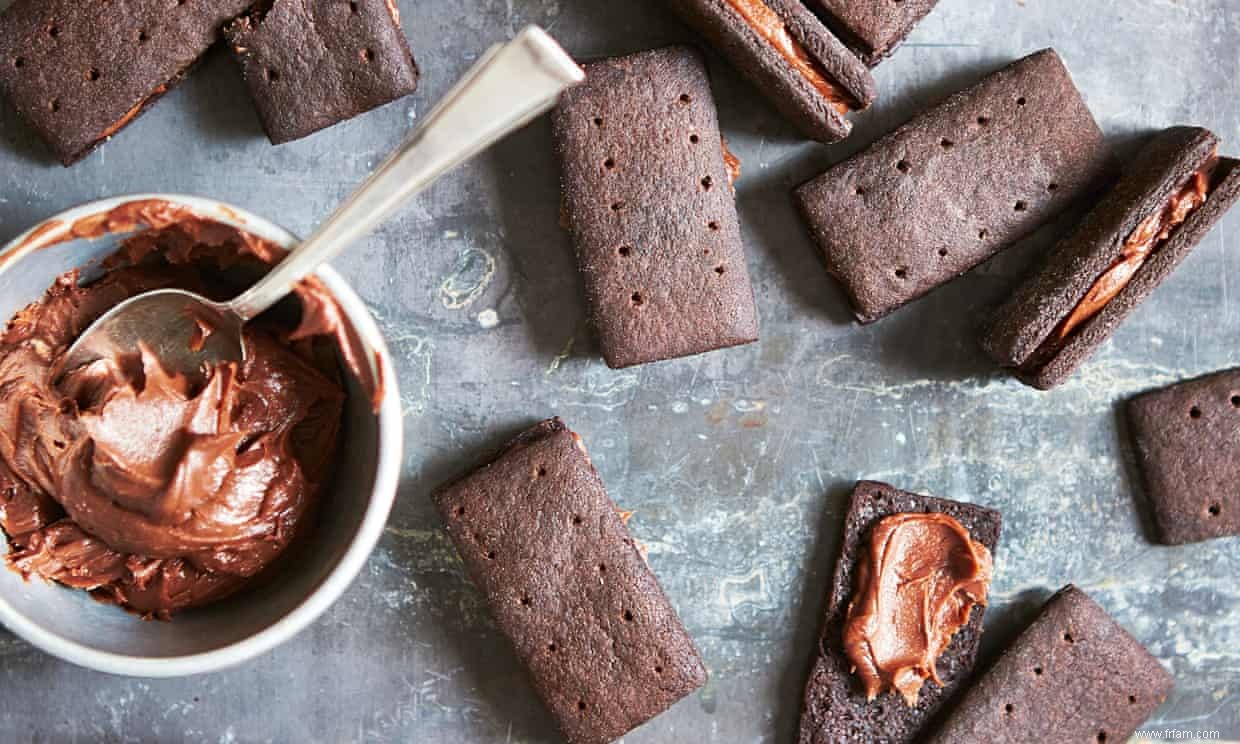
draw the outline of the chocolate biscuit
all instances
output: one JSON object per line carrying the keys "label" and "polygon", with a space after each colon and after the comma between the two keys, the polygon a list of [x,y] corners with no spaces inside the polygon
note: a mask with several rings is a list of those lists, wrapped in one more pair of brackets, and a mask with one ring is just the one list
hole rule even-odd
{"label": "chocolate biscuit", "polygon": [[[1156,135],[1137,157],[1135,164],[1085,218],[1077,230],[1049,253],[1043,266],[1020,286],[995,313],[982,343],[987,352],[1004,367],[1012,368],[1020,379],[1040,389],[1052,388],[1067,379],[1187,256],[1240,195],[1240,172],[1235,168],[1237,161],[1223,157],[1214,162],[1218,139],[1209,131],[1195,127],[1174,127]],[[1096,285],[1130,253],[1130,239],[1148,219],[1159,217],[1202,169],[1209,171],[1202,182],[1206,187],[1204,203],[1192,210],[1162,241],[1152,242],[1153,249],[1119,291],[1090,315],[1074,317],[1072,327],[1065,325],[1080,303],[1097,293]]]}
{"label": "chocolate biscuit", "polygon": [[399,23],[398,11],[391,0],[355,0],[351,2],[317,2],[313,0],[274,0],[227,26],[224,31],[258,110],[267,136],[274,145],[299,139],[414,92],[420,75]]}
{"label": "chocolate biscuit", "polygon": [[1101,133],[1057,53],[1045,49],[1009,65],[939,104],[797,189],[798,203],[815,239],[825,254],[828,271],[842,283],[861,323],[872,322],[962,274],[1031,233],[1075,199],[1096,188],[1110,171],[1110,155]]}
{"label": "chocolate biscuit", "polygon": [[959,629],[936,663],[943,687],[929,681],[922,686],[917,705],[910,708],[899,695],[889,692],[869,702],[843,648],[842,630],[855,583],[855,574],[867,534],[883,517],[901,513],[944,513],[956,519],[968,530],[972,538],[994,552],[1001,533],[1001,515],[996,511],[985,507],[906,492],[883,483],[864,481],[857,483],[851,497],[815,663],[806,686],[798,743],[803,744],[882,741],[892,744],[922,740],[928,722],[959,691],[970,675],[980,640],[984,607],[975,607],[967,623]]}
{"label": "chocolate biscuit", "polygon": [[80,0],[18,0],[0,15],[0,92],[64,164],[71,165],[119,131],[184,78],[192,66],[218,38],[221,26],[250,7],[253,0],[220,0],[213,2],[170,3],[166,0],[129,0],[124,3],[84,2]]}
{"label": "chocolate biscuit", "polygon": [[1147,650],[1085,593],[1070,584],[1048,600],[1038,617],[968,690],[930,742],[934,744],[957,744],[961,742],[986,742],[994,744],[1034,742],[1124,742],[1166,698],[1174,685],[1171,676]]}
{"label": "chocolate biscuit", "polygon": [[[686,22],[697,30],[761,91],[782,114],[808,137],[827,144],[847,138],[852,126],[846,116],[847,111],[865,109],[876,99],[876,86],[867,68],[798,0],[671,0],[671,6]],[[812,68],[817,79],[833,88],[832,97],[839,99],[835,104],[784,55],[789,49],[800,50],[798,59]],[[750,17],[765,18],[774,25],[756,26],[741,14],[740,7],[747,8]],[[766,34],[775,34],[784,42],[778,48]]]}
{"label": "chocolate biscuit", "polygon": [[688,47],[673,47],[588,63],[586,83],[566,92],[551,119],[561,168],[563,218],[571,233],[592,319],[608,366],[616,368],[748,343],[757,339],[757,319],[728,169],[706,71],[701,55]]}
{"label": "chocolate biscuit", "polygon": [[700,656],[609,497],[579,438],[555,417],[521,434],[493,460],[462,478],[437,489],[432,497],[472,579],[528,670],[535,689],[571,744],[602,744],[613,740],[657,715],[705,683],[706,675]]}
{"label": "chocolate biscuit", "polygon": [[1240,369],[1230,369],[1133,397],[1126,405],[1133,444],[1162,544],[1180,544],[1240,534],[1240,426]]}
{"label": "chocolate biscuit", "polygon": [[897,46],[906,39],[913,29],[937,4],[938,0],[810,0],[811,5],[816,4],[824,13],[827,25],[849,45],[868,66],[874,67],[894,51]]}

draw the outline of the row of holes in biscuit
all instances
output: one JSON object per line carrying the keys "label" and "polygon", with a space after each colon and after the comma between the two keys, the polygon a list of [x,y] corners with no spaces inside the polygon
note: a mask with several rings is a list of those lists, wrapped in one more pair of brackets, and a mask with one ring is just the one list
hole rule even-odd
{"label": "row of holes in biscuit", "polygon": [[[678,102],[682,105],[689,105],[692,101],[692,97],[686,93],[680,95],[678,98]],[[605,119],[601,116],[596,116],[591,120],[595,126],[600,128],[605,125]],[[696,135],[691,135],[690,141],[696,144],[698,140],[697,140]]]}
{"label": "row of holes in biscuit", "polygon": [[[1222,511],[1222,504],[1218,500],[1208,505],[1206,511],[1209,516],[1214,517],[1220,516]],[[1191,419],[1197,420],[1202,418],[1204,414],[1201,408],[1194,404],[1189,410],[1188,414]],[[1235,409],[1240,410],[1240,393],[1233,393],[1229,399],[1230,403]]]}
{"label": "row of holes in biscuit", "polygon": [[[899,160],[895,163],[895,168],[900,172],[906,174],[912,172],[913,165],[906,157]],[[1012,207],[1015,212],[1023,212],[1028,210],[1029,205],[1026,200],[1017,200]],[[945,150],[949,150],[955,147],[955,141],[947,137],[940,139],[940,146]],[[989,116],[981,115],[976,118],[977,125],[982,128],[989,126],[992,120]],[[908,277],[910,267],[898,267],[894,272],[897,278],[904,279]],[[866,188],[858,183],[854,187],[854,193],[859,196],[865,196]],[[978,231],[978,239],[984,241],[989,237],[989,231],[983,228]],[[1023,107],[1028,102],[1026,97],[1022,96],[1015,99],[1016,106]],[[1046,185],[1046,191],[1054,193],[1059,187],[1057,183],[1052,182]],[[949,255],[949,250],[942,246],[937,252],[939,256],[944,258]]]}
{"label": "row of holes in biscuit", "polygon": [[[626,623],[632,623],[638,621],[635,615],[630,609],[624,609],[620,614],[620,618]],[[523,593],[519,598],[518,603],[524,607],[533,607],[533,601],[528,593]],[[558,653],[561,649],[558,643],[553,640],[547,643],[546,648],[547,653],[552,654]],[[479,532],[474,532],[471,537],[478,545],[484,545],[486,541],[486,536]],[[540,465],[535,468],[534,473],[535,478],[545,477],[547,473],[546,467]],[[454,511],[457,517],[465,516],[466,511],[464,505],[458,505]],[[574,526],[580,526],[584,521],[580,515],[573,515],[571,521]],[[600,562],[596,567],[599,574],[606,574],[608,569],[605,563]],[[578,710],[584,712],[589,707],[586,701],[578,700]],[[496,560],[498,556],[494,550],[489,550],[485,555],[488,560]],[[661,675],[665,668],[660,664],[656,664],[653,668],[655,674]]]}
{"label": "row of holes in biscuit", "polygon": [[[375,52],[371,48],[367,47],[359,50],[359,57],[364,64],[369,64],[375,60]],[[264,69],[263,74],[266,81],[270,83],[274,83],[279,81],[281,76],[278,70],[269,67]]]}
{"label": "row of holes in biscuit", "polygon": [[[1108,735],[1105,730],[1101,730],[1095,735],[1095,740],[1100,744],[1105,744],[1108,740]],[[1076,639],[1070,631],[1065,631],[1062,636],[1063,641],[1067,644],[1071,645],[1075,644]],[[1006,714],[1010,715],[1014,713],[1016,705],[1010,702],[1004,705],[1004,710]],[[1035,677],[1041,677],[1045,670],[1040,666],[1034,666],[1032,670]],[[1138,697],[1134,694],[1128,694],[1127,699],[1129,705],[1135,705],[1138,701]]]}
{"label": "row of holes in biscuit", "polygon": [[[58,24],[53,21],[47,23],[44,28],[44,31],[49,38],[58,39],[61,35],[61,31]],[[145,43],[150,37],[146,30],[140,28],[136,33],[135,38],[138,43]],[[24,67],[26,61],[24,57],[18,56],[13,59],[13,63],[16,68],[20,68]],[[186,4],[189,0],[172,0],[173,7],[179,7]],[[94,80],[98,78],[98,70],[91,70],[97,76],[90,79]]]}

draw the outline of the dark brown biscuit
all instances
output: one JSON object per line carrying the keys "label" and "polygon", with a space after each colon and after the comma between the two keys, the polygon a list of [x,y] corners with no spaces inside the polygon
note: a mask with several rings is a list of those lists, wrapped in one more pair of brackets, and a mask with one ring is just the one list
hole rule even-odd
{"label": "dark brown biscuit", "polygon": [[508,636],[529,672],[535,688],[571,744],[601,744],[617,738],[655,716],[705,683],[706,673],[699,654],[633,541],[576,434],[555,417],[520,435],[491,462],[434,492],[433,498],[471,578],[486,599],[501,630]]}
{"label": "dark brown biscuit", "polygon": [[1070,584],[1052,597],[1036,619],[962,697],[931,742],[935,744],[1057,742],[1095,742],[1103,744],[1123,742],[1166,699],[1174,682],[1162,665],[1085,593]]}
{"label": "dark brown biscuit", "polygon": [[687,47],[673,47],[588,63],[586,83],[565,93],[552,118],[560,163],[564,217],[572,236],[591,314],[607,364],[616,368],[748,343],[757,339],[757,319],[714,104],[701,54]]}
{"label": "dark brown biscuit", "polygon": [[828,269],[845,287],[860,322],[872,322],[975,267],[1036,229],[1075,199],[1097,188],[1109,172],[1112,163],[1101,133],[1057,53],[1045,49],[1005,67],[927,111],[797,190],[801,210],[826,257]]}
{"label": "dark brown biscuit", "polygon": [[1212,188],[1205,203],[1191,213],[1151,255],[1118,295],[1068,336],[1061,345],[1047,342],[1063,320],[1070,314],[1100,276],[1119,259],[1125,241],[1143,221],[1165,207],[1171,197],[1213,154],[1219,141],[1211,132],[1197,127],[1175,127],[1155,136],[1130,169],[1084,220],[1077,230],[1048,254],[1045,264],[1018,288],[996,312],[983,339],[984,349],[1003,366],[1014,368],[1021,379],[1043,390],[1060,384],[1112,334],[1117,326],[1172,272],[1240,196],[1240,175],[1235,160],[1221,159],[1213,175]]}
{"label": "dark brown biscuit", "polygon": [[320,2],[316,0],[276,0],[264,11],[257,11],[229,25],[225,31],[271,143],[278,144],[301,138],[414,92],[419,73],[400,26],[397,8],[387,0],[355,0],[351,2]]}
{"label": "dark brown biscuit", "polygon": [[1161,543],[1180,544],[1240,534],[1240,369],[1231,369],[1137,396],[1126,404],[1138,462],[1153,511]]}
{"label": "dark brown biscuit", "polygon": [[927,682],[921,689],[917,705],[911,709],[897,693],[886,693],[869,702],[859,681],[850,671],[851,663],[843,648],[842,633],[848,605],[854,589],[856,568],[869,530],[884,517],[900,513],[944,513],[958,520],[974,538],[994,553],[1001,533],[1001,516],[997,511],[976,505],[905,492],[883,483],[864,481],[855,486],[844,524],[844,533],[828,603],[817,658],[806,687],[799,737],[799,744],[831,744],[847,742],[886,742],[890,744],[918,741],[925,737],[925,726],[969,678],[981,637],[983,608],[976,606],[967,624],[961,627],[937,661],[937,670],[945,686]]}
{"label": "dark brown biscuit", "polygon": [[167,0],[129,0],[123,3],[85,2],[81,0],[18,0],[0,15],[0,92],[66,166],[76,162],[129,123],[177,83],[216,39],[223,24],[248,8],[253,0],[171,3]]}
{"label": "dark brown biscuit", "polygon": [[845,40],[870,67],[877,65],[908,37],[913,29],[937,4],[938,0],[810,0],[811,5],[816,3],[825,13],[828,26]]}
{"label": "dark brown biscuit", "polygon": [[[821,142],[830,143],[845,139],[851,131],[851,122],[835,107],[762,36],[749,25],[728,0],[671,0],[670,4],[684,20],[696,29],[769,99],[774,106],[806,135]],[[791,36],[805,49],[813,63],[853,101],[855,110],[868,107],[876,98],[876,86],[866,67],[798,0],[748,0],[763,3],[781,18]]]}

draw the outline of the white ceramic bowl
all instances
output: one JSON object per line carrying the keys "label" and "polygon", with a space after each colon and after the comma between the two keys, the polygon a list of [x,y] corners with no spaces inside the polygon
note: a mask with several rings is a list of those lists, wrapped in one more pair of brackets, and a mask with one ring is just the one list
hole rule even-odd
{"label": "white ceramic bowl", "polygon": [[[144,621],[115,607],[99,604],[85,593],[34,579],[27,583],[16,573],[0,565],[0,622],[33,645],[70,662],[109,673],[154,677],[184,676],[222,669],[262,654],[301,631],[338,599],[362,568],[381,535],[395,497],[402,450],[402,425],[396,380],[383,338],[363,303],[336,272],[326,267],[316,273],[336,298],[377,368],[372,370],[385,384],[378,414],[350,374],[339,462],[333,481],[324,489],[311,545],[280,571],[280,580],[210,606],[176,615],[171,622]],[[59,274],[111,253],[120,239],[116,236],[62,243],[44,248],[19,247],[33,233],[58,220],[65,225],[135,199],[162,199],[288,247],[297,240],[285,229],[240,209],[208,199],[170,194],[146,194],[95,201],[55,216],[0,249],[0,324],[43,294]],[[7,542],[0,530],[0,554],[7,553]]]}

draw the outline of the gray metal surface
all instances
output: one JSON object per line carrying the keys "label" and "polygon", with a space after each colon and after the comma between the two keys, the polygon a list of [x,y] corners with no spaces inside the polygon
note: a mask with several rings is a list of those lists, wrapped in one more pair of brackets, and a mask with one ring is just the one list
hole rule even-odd
{"label": "gray metal surface", "polygon": [[[829,578],[846,491],[860,477],[1001,508],[1006,520],[987,625],[987,649],[999,648],[1052,590],[1071,580],[1089,591],[1176,674],[1177,691],[1150,724],[1240,736],[1240,539],[1174,548],[1153,546],[1115,404],[1135,391],[1236,363],[1240,214],[1231,214],[1069,385],[1041,394],[996,375],[975,346],[976,325],[1025,264],[1067,226],[1052,228],[946,289],[868,328],[855,326],[790,206],[789,189],[939,97],[1003,62],[1047,45],[1060,50],[1104,129],[1126,155],[1146,130],[1176,123],[1199,123],[1220,133],[1228,153],[1240,152],[1240,6],[1231,0],[943,0],[896,56],[876,71],[882,98],[846,144],[828,148],[804,142],[717,57],[710,57],[715,91],[729,143],[745,163],[738,199],[762,322],[762,341],[748,347],[618,372],[604,367],[587,327],[569,246],[557,223],[556,169],[544,119],[424,194],[412,208],[335,263],[371,305],[397,358],[407,420],[406,468],[388,533],[359,581],[316,626],[274,653],[230,672],[172,682],[111,678],[54,661],[0,630],[0,741],[554,741],[554,732],[462,569],[429,504],[428,491],[523,425],[555,412],[583,434],[614,500],[637,513],[630,526],[702,651],[713,677],[706,688],[625,740],[629,742],[789,742]],[[357,184],[486,46],[530,22],[541,23],[579,56],[624,52],[694,38],[654,0],[400,0],[404,23],[425,75],[417,95],[296,144],[270,148],[231,62],[218,49],[186,83],[95,155],[68,171],[55,164],[8,108],[0,110],[0,242],[67,206],[114,193],[160,190],[188,192],[235,202],[305,235]]]}

